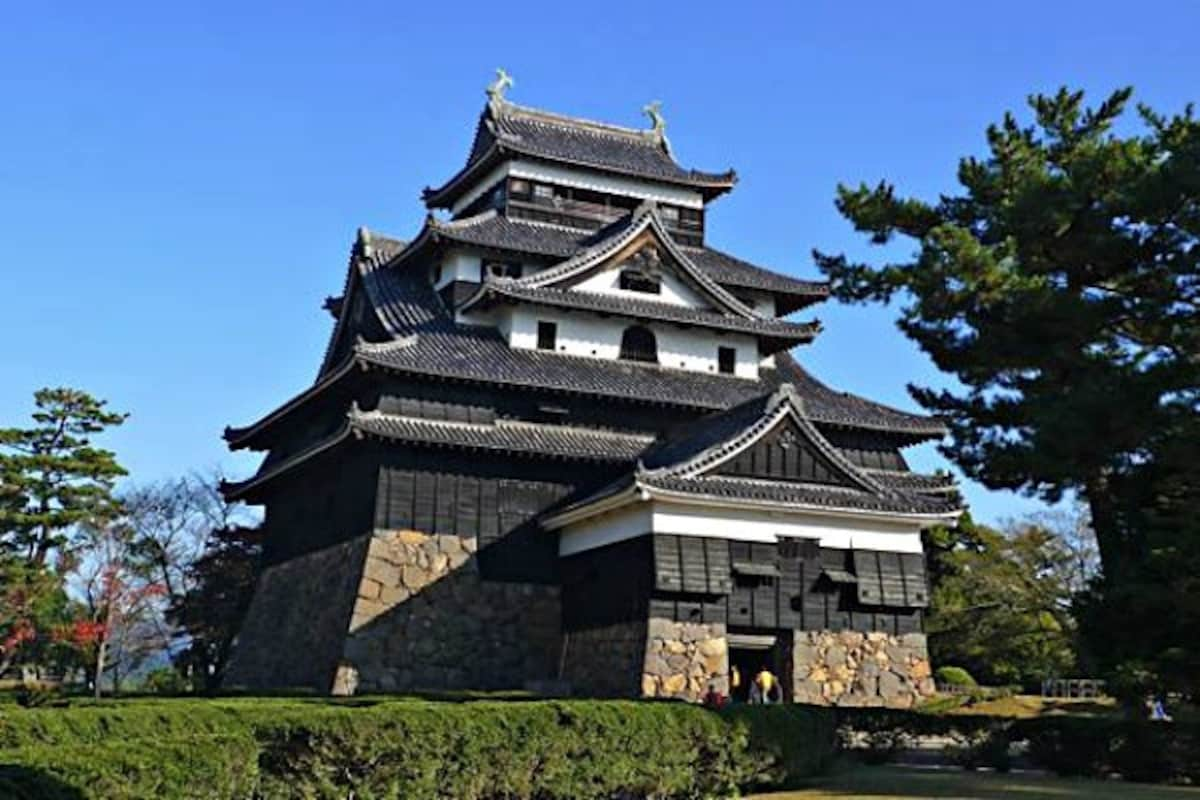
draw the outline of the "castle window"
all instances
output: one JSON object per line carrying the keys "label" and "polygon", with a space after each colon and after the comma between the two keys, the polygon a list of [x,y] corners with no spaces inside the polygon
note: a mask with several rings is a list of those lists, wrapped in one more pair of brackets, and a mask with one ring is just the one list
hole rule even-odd
{"label": "castle window", "polygon": [[700,210],[687,208],[681,208],[679,211],[679,223],[680,227],[699,230],[703,227],[703,215]]}
{"label": "castle window", "polygon": [[659,210],[663,220],[667,223],[673,225],[678,223],[680,215],[678,208],[671,206],[661,206]]}
{"label": "castle window", "polygon": [[539,321],[537,327],[537,348],[541,350],[556,350],[557,326],[555,322]]}
{"label": "castle window", "polygon": [[632,326],[623,332],[620,348],[620,359],[625,360],[652,363],[658,363],[656,339],[652,331],[642,326]]}
{"label": "castle window", "polygon": [[556,192],[553,186],[546,184],[534,184],[533,189],[533,196],[534,202],[543,203],[548,203],[553,202]]}
{"label": "castle window", "polygon": [[518,199],[529,199],[532,189],[530,182],[525,179],[510,179],[509,190],[512,197]]}
{"label": "castle window", "polygon": [[736,349],[732,347],[722,346],[718,348],[718,369],[720,373],[731,374],[735,373],[736,359]]}
{"label": "castle window", "polygon": [[619,279],[619,288],[623,290],[654,294],[659,294],[661,290],[661,285],[658,278],[635,269],[625,269],[620,272]]}
{"label": "castle window", "polygon": [[522,276],[522,264],[513,262],[488,261],[484,260],[481,265],[481,280],[485,280],[490,277],[499,277],[517,279]]}

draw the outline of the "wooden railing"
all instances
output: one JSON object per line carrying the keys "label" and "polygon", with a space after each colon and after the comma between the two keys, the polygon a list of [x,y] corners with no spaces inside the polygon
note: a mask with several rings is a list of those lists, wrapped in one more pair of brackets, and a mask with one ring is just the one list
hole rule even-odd
{"label": "wooden railing", "polygon": [[1049,679],[1042,682],[1042,696],[1048,698],[1097,698],[1105,696],[1106,682],[1098,679],[1078,678],[1074,679]]}

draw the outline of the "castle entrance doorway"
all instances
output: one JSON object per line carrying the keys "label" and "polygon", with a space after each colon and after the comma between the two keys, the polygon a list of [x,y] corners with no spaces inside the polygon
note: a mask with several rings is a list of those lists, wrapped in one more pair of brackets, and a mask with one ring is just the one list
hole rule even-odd
{"label": "castle entrance doorway", "polygon": [[765,667],[777,678],[779,689],[775,697],[778,702],[791,702],[791,667],[790,636],[782,636],[773,631],[764,631],[760,629],[752,631],[731,631],[727,635],[731,676],[735,667],[740,677],[740,686],[731,689],[731,696],[734,702],[745,703],[750,701],[750,690],[755,676]]}

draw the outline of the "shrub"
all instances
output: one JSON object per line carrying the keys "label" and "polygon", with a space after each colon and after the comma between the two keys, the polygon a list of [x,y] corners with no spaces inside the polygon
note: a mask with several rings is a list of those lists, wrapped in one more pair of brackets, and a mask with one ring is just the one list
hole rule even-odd
{"label": "shrub", "polygon": [[987,767],[1003,773],[1010,771],[1012,764],[1009,725],[998,724],[988,729],[981,729],[965,734],[962,742],[954,747],[955,761],[965,769],[970,770]]}
{"label": "shrub", "polygon": [[25,684],[18,688],[14,694],[15,700],[18,705],[25,708],[36,708],[50,706],[63,706],[70,704],[64,692],[59,687],[39,684]]}
{"label": "shrub", "polygon": [[153,670],[146,674],[142,686],[143,691],[155,694],[168,695],[181,695],[189,691],[191,687],[188,682],[179,671],[169,667],[161,667]]}
{"label": "shrub", "polygon": [[935,681],[937,685],[959,688],[974,688],[979,685],[966,669],[954,666],[943,666],[936,669],[935,674]]}
{"label": "shrub", "polygon": [[0,712],[0,764],[0,796],[122,799],[147,797],[264,798],[413,798],[600,800],[620,796],[678,798],[733,796],[740,787],[794,781],[824,766],[833,751],[831,712],[799,706],[741,708],[718,714],[693,706],[671,703],[572,701],[439,703],[415,700],[357,698],[353,701],[148,699],[67,709]]}

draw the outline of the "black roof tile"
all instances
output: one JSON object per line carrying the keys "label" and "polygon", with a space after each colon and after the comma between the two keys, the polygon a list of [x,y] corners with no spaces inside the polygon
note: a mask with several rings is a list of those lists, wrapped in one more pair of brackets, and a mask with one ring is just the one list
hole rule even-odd
{"label": "black roof tile", "polygon": [[[488,211],[472,217],[448,222],[431,222],[434,235],[446,239],[489,249],[556,258],[565,258],[575,255],[604,238],[610,231],[588,231],[542,223],[510,219],[494,211]],[[789,301],[781,304],[780,313],[787,313],[828,297],[828,283],[797,279],[752,264],[710,247],[701,248],[681,246],[681,250],[712,280],[730,289],[753,289],[791,297]]]}
{"label": "black roof tile", "polygon": [[812,506],[834,509],[859,509],[911,514],[951,514],[961,510],[961,504],[953,500],[936,498],[914,493],[896,493],[882,495],[848,487],[823,484],[811,484],[721,476],[708,476],[697,478],[683,478],[664,476],[644,478],[640,483],[666,491],[720,499],[748,500],[778,504]]}
{"label": "black roof tile", "polygon": [[494,450],[516,454],[524,453],[573,460],[630,463],[648,446],[653,438],[648,436],[566,426],[519,421],[500,420],[487,424],[434,420],[377,412],[351,412],[350,424],[357,430],[391,440],[483,450]]}
{"label": "black roof tile", "polygon": [[532,109],[502,101],[489,104],[483,111],[466,165],[442,186],[425,190],[424,197],[430,206],[448,206],[470,183],[470,178],[479,176],[490,166],[509,155],[523,156],[695,188],[709,197],[728,191],[737,180],[732,170],[725,173],[711,173],[682,168],[672,157],[663,137],[653,130],[638,130]]}

